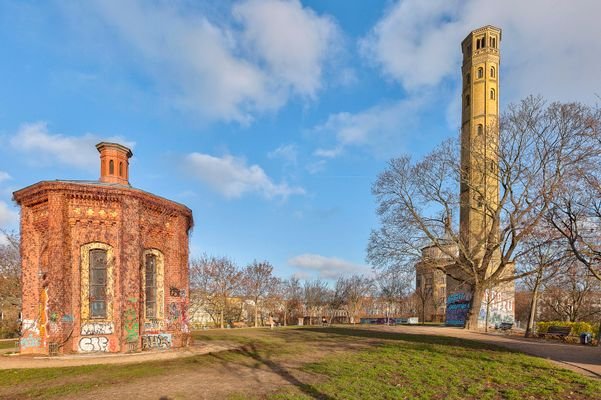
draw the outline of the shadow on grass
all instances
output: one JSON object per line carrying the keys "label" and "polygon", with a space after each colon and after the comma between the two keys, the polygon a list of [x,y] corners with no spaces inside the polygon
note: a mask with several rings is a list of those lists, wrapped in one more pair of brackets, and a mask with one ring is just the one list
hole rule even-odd
{"label": "shadow on grass", "polygon": [[323,327],[308,327],[303,330],[325,334],[336,335],[344,337],[355,337],[373,339],[378,339],[426,344],[433,345],[453,346],[462,347],[470,349],[483,349],[493,351],[511,353],[516,353],[517,351],[491,344],[466,339],[417,333],[415,334],[381,331],[369,329],[355,328]]}
{"label": "shadow on grass", "polygon": [[[271,360],[267,356],[261,355],[266,351],[258,349],[256,345],[251,343],[243,346],[242,348],[234,350],[232,352],[251,359],[256,362],[255,369],[262,365],[268,368],[268,369],[299,389],[303,393],[313,399],[326,400],[334,400],[334,398],[317,390],[311,385],[303,382],[290,373],[285,367]],[[225,358],[221,360],[224,365],[233,362],[232,360]],[[217,359],[222,358],[216,354],[212,355]]]}

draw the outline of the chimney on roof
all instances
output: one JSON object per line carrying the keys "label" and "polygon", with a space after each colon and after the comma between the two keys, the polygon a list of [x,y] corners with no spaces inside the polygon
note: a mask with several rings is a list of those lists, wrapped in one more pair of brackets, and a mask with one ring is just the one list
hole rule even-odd
{"label": "chimney on roof", "polygon": [[129,185],[128,176],[129,178],[129,159],[133,154],[129,148],[117,143],[106,142],[102,142],[95,145],[100,154],[100,160],[101,164],[100,173],[100,182],[115,183],[125,185]]}

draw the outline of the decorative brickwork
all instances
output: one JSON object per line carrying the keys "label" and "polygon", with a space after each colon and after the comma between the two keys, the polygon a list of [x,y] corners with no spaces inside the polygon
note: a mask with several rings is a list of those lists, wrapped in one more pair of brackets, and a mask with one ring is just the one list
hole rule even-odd
{"label": "decorative brickwork", "polygon": [[[188,272],[188,235],[193,223],[191,211],[185,206],[120,183],[93,181],[42,181],[14,193],[14,199],[21,207],[21,244],[23,291],[23,319],[21,343],[21,353],[48,353],[50,343],[58,343],[59,353],[82,352],[124,352],[136,349],[176,347],[186,342],[188,334],[187,311],[189,287]],[[145,318],[144,259],[145,254],[160,254],[156,280],[156,318],[149,320]],[[91,268],[90,251],[99,250],[99,265]],[[170,296],[170,288],[178,288],[177,296]]]}

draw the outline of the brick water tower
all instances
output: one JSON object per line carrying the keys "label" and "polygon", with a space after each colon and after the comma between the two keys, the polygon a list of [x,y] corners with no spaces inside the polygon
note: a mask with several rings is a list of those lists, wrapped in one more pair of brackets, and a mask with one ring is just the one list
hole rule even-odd
{"label": "brick water tower", "polygon": [[129,184],[129,163],[132,153],[130,149],[117,143],[102,142],[96,146],[100,154],[100,178],[96,181],[42,181],[15,192],[14,199],[21,208],[22,306],[21,353],[55,353],[122,352],[183,346],[187,341],[188,333],[187,310],[189,290],[188,253],[189,234],[193,224],[192,212],[186,206],[135,188]]}

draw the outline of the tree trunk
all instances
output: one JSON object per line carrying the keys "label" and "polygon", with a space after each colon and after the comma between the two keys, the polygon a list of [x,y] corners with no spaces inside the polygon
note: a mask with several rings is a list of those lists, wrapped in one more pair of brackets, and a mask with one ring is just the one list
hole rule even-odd
{"label": "tree trunk", "polygon": [[485,326],[485,332],[488,332],[489,317],[491,298],[490,300],[491,292],[492,291],[488,290],[485,292],[486,300],[486,307]]}
{"label": "tree trunk", "polygon": [[484,290],[480,287],[475,287],[473,290],[472,298],[470,306],[466,319],[465,329],[470,330],[478,330],[478,324],[479,314],[481,307],[482,300],[484,296]]}
{"label": "tree trunk", "polygon": [[220,326],[223,330],[224,326],[224,308],[221,309],[220,318]]}
{"label": "tree trunk", "polygon": [[534,320],[535,318],[538,299],[538,293],[540,285],[540,280],[538,275],[533,288],[533,292],[530,306],[528,322],[526,328],[525,337],[532,337],[534,334]]}
{"label": "tree trunk", "polygon": [[255,301],[255,317],[254,315],[255,323],[255,327],[258,327],[258,298],[256,298]]}
{"label": "tree trunk", "polygon": [[287,326],[287,319],[288,315],[287,314],[287,308],[285,308],[284,311],[284,326]]}

